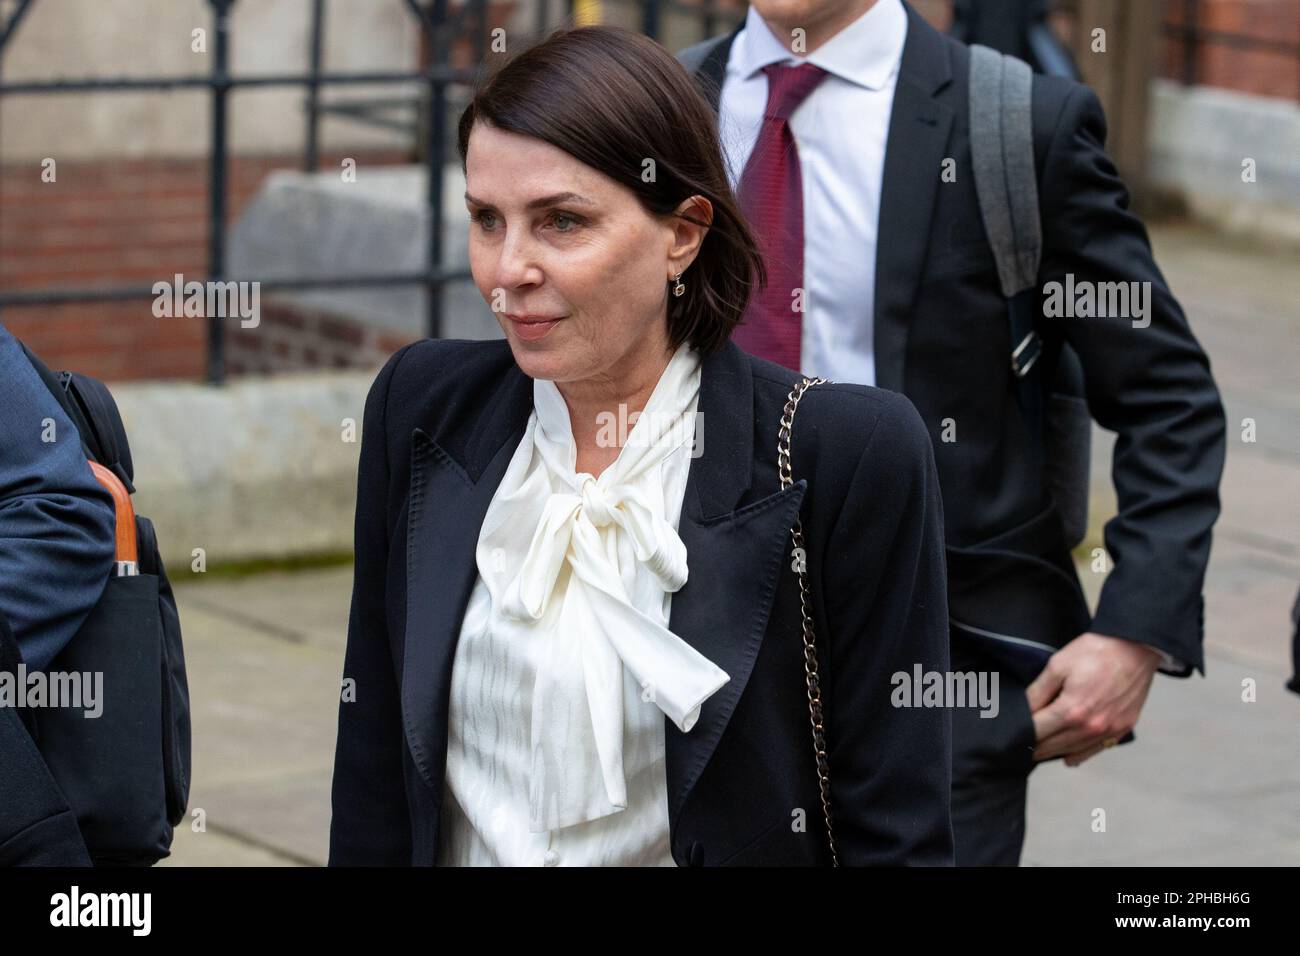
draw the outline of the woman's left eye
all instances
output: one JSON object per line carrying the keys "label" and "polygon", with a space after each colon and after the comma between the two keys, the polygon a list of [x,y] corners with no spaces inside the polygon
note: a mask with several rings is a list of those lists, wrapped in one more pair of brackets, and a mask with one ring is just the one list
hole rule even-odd
{"label": "woman's left eye", "polygon": [[580,220],[576,217],[566,213],[560,212],[555,214],[552,220],[554,222],[566,221],[572,224],[573,228],[564,229],[559,227],[558,231],[564,233],[573,232],[580,224]]}

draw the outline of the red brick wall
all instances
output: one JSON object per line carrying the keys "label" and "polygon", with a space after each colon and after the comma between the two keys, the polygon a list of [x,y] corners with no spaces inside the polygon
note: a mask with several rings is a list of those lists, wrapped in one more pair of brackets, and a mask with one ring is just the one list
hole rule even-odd
{"label": "red brick wall", "polygon": [[[1194,52],[1195,83],[1290,100],[1300,99],[1300,0],[1196,0],[1196,29],[1231,34],[1279,45],[1289,45],[1291,50],[1267,50],[1201,37]],[[1121,0],[1125,2],[1162,3],[1162,37],[1158,40],[1159,62],[1155,67],[1158,75],[1182,82],[1187,51],[1183,40],[1170,32],[1186,24],[1186,0]],[[946,30],[951,21],[952,0],[910,0],[919,13],[940,30]],[[1066,43],[1076,25],[1077,0],[1056,0],[1052,26]]]}
{"label": "red brick wall", "polygon": [[[1300,99],[1300,0],[1198,0],[1195,26],[1200,30],[1211,30],[1291,46],[1291,51],[1273,51],[1234,45],[1207,39],[1197,44],[1194,55],[1195,81],[1199,84],[1293,100]],[[1182,81],[1186,62],[1185,47],[1181,39],[1169,37],[1164,40],[1160,70],[1162,76]],[[1181,0],[1165,0],[1165,25],[1178,28],[1185,24],[1186,4]]]}
{"label": "red brick wall", "polygon": [[[1195,80],[1197,84],[1292,100],[1300,99],[1300,0],[1197,0],[1196,29],[1231,34],[1282,46],[1290,45],[1290,50],[1267,50],[1201,37],[1194,52]],[[1187,49],[1182,39],[1169,32],[1186,25],[1186,0],[1123,0],[1123,2],[1162,3],[1164,30],[1158,44],[1160,60],[1156,67],[1158,75],[1182,82]],[[946,30],[951,21],[952,0],[910,0],[919,13],[939,29]],[[1053,19],[1053,28],[1066,40],[1074,25],[1075,3],[1071,0],[1056,0],[1057,15]]]}
{"label": "red brick wall", "polygon": [[267,301],[265,297],[261,303],[259,324],[256,328],[242,329],[234,319],[225,337],[227,371],[233,376],[324,368],[375,369],[412,338],[320,312]]}
{"label": "red brick wall", "polygon": [[[57,164],[57,182],[42,183],[39,163],[0,166],[0,287],[7,291],[124,285],[150,286],[179,272],[189,279],[207,277],[207,160],[147,159]],[[167,378],[200,379],[204,374],[206,358],[206,320],[197,318],[154,318],[149,298],[140,301],[75,303],[5,309],[0,320],[53,367],[75,369],[109,380]],[[300,156],[238,157],[229,163],[228,206],[232,222],[272,169],[298,168]],[[359,165],[403,163],[411,158],[403,152],[354,153]],[[321,156],[322,168],[340,163],[342,156]]]}

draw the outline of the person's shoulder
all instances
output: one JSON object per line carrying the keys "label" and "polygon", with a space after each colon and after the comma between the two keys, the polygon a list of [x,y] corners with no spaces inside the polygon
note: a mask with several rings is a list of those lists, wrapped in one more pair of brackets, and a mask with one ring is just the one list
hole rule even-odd
{"label": "person's shoulder", "polygon": [[[391,376],[394,386],[408,387],[413,384],[435,387],[499,372],[513,362],[513,356],[506,339],[477,340],[463,339],[421,339],[404,346],[390,357],[378,377]],[[453,369],[456,375],[447,375]]]}
{"label": "person's shoulder", "polygon": [[1104,112],[1097,96],[1086,84],[1072,78],[1035,73],[1032,90],[1032,124],[1035,137],[1040,141],[1053,138],[1061,128],[1073,129],[1085,122],[1104,121]]}
{"label": "person's shoulder", "polygon": [[820,409],[832,441],[839,435],[847,453],[858,460],[869,453],[873,458],[906,459],[924,459],[933,453],[930,435],[920,414],[911,400],[901,393],[873,386],[845,383],[829,383],[811,391],[825,390],[810,405],[810,409]]}
{"label": "person's shoulder", "polygon": [[0,322],[0,369],[5,373],[2,377],[5,381],[9,380],[9,373],[14,369],[25,366],[27,362],[21,344]]}
{"label": "person's shoulder", "polygon": [[424,397],[431,398],[449,391],[472,389],[484,379],[503,374],[515,362],[506,339],[482,340],[456,339],[422,339],[405,345],[391,356],[380,370],[371,387],[372,397],[381,392],[386,400],[396,397],[409,401]]}
{"label": "person's shoulder", "polygon": [[515,364],[507,340],[423,339],[408,344],[389,357],[372,382],[366,400],[366,418],[385,421],[391,440],[401,449],[412,428],[422,424],[426,426],[444,412],[473,406],[472,396],[483,394],[485,386],[502,378]]}
{"label": "person's shoulder", "polygon": [[691,45],[678,51],[675,56],[682,65],[688,72],[693,73],[698,70],[706,59],[716,48],[729,39],[728,33],[718,36],[709,38]]}
{"label": "person's shoulder", "polygon": [[[910,399],[901,393],[873,386],[853,383],[825,382],[807,389],[799,400],[795,419],[803,425],[801,435],[814,435],[827,446],[856,461],[871,447],[873,455],[924,457],[933,453],[930,436],[922,418]],[[781,366],[751,357],[756,389],[778,393],[767,398],[784,408],[789,392],[804,376]]]}
{"label": "person's shoulder", "polygon": [[[1071,77],[1046,74],[1035,71],[1032,77],[1031,95],[1032,129],[1040,151],[1051,141],[1057,129],[1072,122],[1076,114],[1087,113],[1100,107],[1095,95],[1087,85]],[[949,55],[953,72],[954,88],[957,93],[961,111],[969,118],[969,74],[971,59],[970,47],[965,43],[949,35],[940,33]]]}

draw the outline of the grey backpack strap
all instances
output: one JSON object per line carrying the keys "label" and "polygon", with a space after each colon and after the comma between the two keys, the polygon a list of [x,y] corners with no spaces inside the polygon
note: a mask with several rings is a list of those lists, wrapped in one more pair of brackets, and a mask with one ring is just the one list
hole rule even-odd
{"label": "grey backpack strap", "polygon": [[1032,129],[1032,70],[1026,63],[981,45],[970,46],[970,144],[973,174],[982,220],[996,263],[1002,291],[1007,300],[1011,339],[1010,365],[1018,401],[1033,441],[1041,442],[1054,498],[1059,509],[1067,543],[1073,548],[1086,534],[1091,427],[1079,360],[1066,342],[1062,346],[1044,410],[1044,384],[1027,376],[1044,349],[1034,319],[1038,304],[1036,284],[1043,246]]}
{"label": "grey backpack strap", "polygon": [[[1011,369],[1018,380],[1023,379],[1042,352],[1042,342],[1033,326],[1033,294],[1041,252],[1041,238],[1032,137],[1032,70],[1021,61],[980,45],[970,46],[970,143],[974,179],[984,227],[996,262],[1003,294],[1008,299],[1012,338]],[[1025,401],[1025,412],[1036,431],[1038,411],[1036,402]]]}
{"label": "grey backpack strap", "polygon": [[970,143],[975,181],[981,213],[996,262],[1004,295],[1009,298],[1036,284],[1042,241],[1035,171],[1032,126],[1032,69],[1022,61],[978,44],[970,47]]}

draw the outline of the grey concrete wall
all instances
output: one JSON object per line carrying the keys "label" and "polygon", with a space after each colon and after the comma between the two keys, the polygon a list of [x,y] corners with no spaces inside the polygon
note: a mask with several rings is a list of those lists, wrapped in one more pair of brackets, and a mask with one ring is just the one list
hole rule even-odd
{"label": "grey concrete wall", "polygon": [[[358,167],[355,179],[345,180],[338,170],[311,174],[283,170],[270,175],[246,206],[231,231],[228,249],[229,276],[239,279],[259,280],[423,272],[428,246],[427,170],[413,166]],[[275,299],[415,336],[426,334],[425,290],[420,286],[401,286],[277,292]],[[500,325],[469,278],[448,284],[443,293],[443,337],[483,339],[501,337]],[[464,203],[465,179],[458,162],[444,168],[443,261],[445,268],[468,270],[468,215]]]}
{"label": "grey concrete wall", "polygon": [[[1183,197],[1193,215],[1233,234],[1300,244],[1300,103],[1206,87],[1187,88],[1164,79],[1153,82],[1149,152],[1149,181]],[[1243,160],[1255,161],[1255,182],[1243,182]]]}
{"label": "grey concrete wall", "polygon": [[[345,552],[352,549],[356,483],[364,402],[375,372],[290,375],[268,379],[236,381],[219,388],[181,383],[122,384],[112,387],[130,438],[136,478],[135,509],[155,522],[165,564],[189,567],[194,549],[203,549],[208,567],[259,558],[277,558]],[[355,441],[345,441],[346,419],[355,421]]]}

